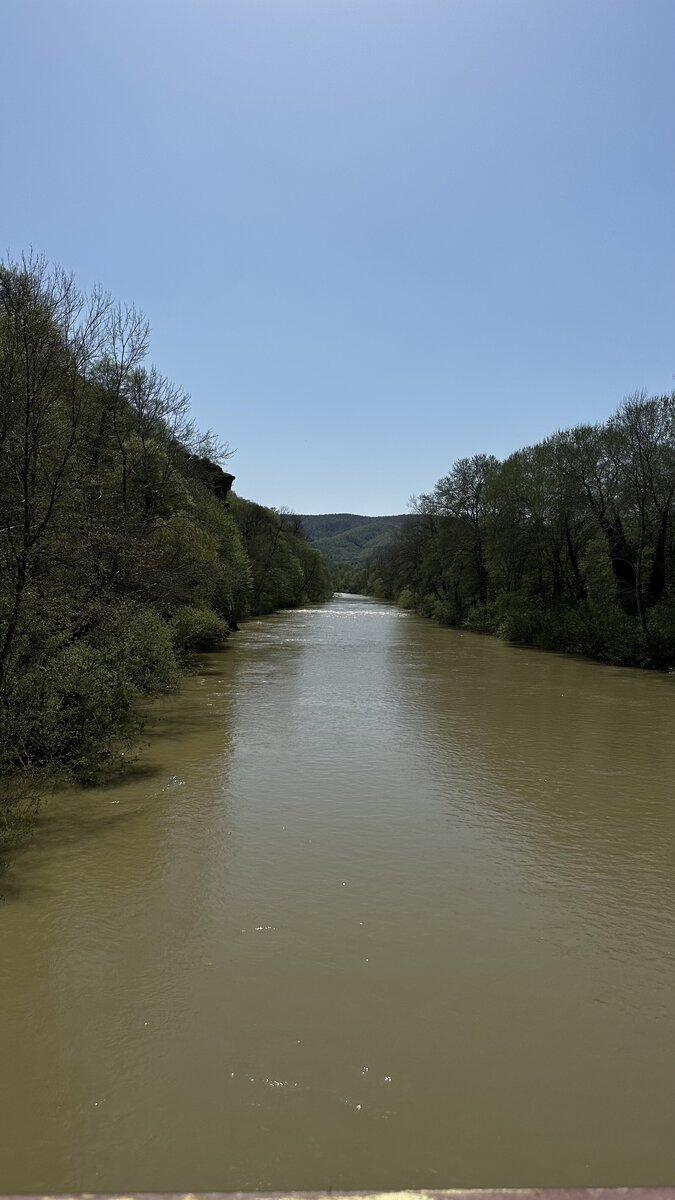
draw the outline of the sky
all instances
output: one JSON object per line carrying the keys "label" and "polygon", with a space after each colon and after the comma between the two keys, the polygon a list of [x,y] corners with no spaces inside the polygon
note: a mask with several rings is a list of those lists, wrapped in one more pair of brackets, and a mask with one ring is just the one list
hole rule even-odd
{"label": "sky", "polygon": [[32,247],[71,272],[85,290],[97,283],[146,312],[152,328],[151,359],[163,373],[190,392],[195,419],[230,445],[237,492],[267,505],[308,513],[346,511],[374,514],[405,512],[410,495],[426,491],[462,456],[484,451],[501,457],[564,426],[605,419],[629,393],[672,391],[675,377],[675,3],[671,0],[0,0],[0,247],[12,256]]}

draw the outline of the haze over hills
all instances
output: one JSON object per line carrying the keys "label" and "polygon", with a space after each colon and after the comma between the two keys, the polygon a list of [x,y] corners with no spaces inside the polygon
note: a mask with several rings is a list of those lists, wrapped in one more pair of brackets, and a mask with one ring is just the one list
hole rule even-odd
{"label": "haze over hills", "polygon": [[368,562],[389,544],[392,536],[398,529],[405,515],[368,516],[346,513],[335,514],[301,515],[302,526],[309,542],[320,551],[331,562],[344,565],[362,565]]}

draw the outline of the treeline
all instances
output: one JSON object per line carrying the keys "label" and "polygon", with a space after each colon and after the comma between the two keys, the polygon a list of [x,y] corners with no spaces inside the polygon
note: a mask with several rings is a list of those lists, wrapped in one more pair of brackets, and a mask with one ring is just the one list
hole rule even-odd
{"label": "treeline", "polygon": [[502,461],[484,454],[460,459],[430,493],[417,497],[392,548],[371,569],[343,576],[341,586],[354,590],[367,590],[448,624],[497,635],[514,642],[586,655],[611,663],[665,669],[675,665],[675,533],[672,514],[675,491],[675,394],[647,398],[641,394],[628,399],[608,422],[565,430]]}
{"label": "treeline", "polygon": [[83,296],[70,276],[38,258],[0,265],[0,779],[16,781],[22,773],[58,768],[88,780],[138,728],[138,697],[175,686],[184,656],[219,644],[242,617],[325,598],[333,589],[321,556],[306,542],[297,518],[240,499],[229,492],[233,477],[222,470],[229,451],[208,435],[200,435],[190,417],[188,396],[147,364],[148,325],[134,309],[122,309],[100,290]]}

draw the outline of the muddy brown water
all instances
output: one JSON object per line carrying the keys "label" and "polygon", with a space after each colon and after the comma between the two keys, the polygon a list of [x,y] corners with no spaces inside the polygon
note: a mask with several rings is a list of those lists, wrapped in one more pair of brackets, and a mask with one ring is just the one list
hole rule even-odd
{"label": "muddy brown water", "polygon": [[44,807],[34,836],[2,877],[0,913],[0,1191],[375,1188],[534,1185],[664,1184],[675,1180],[675,679],[512,648],[493,639],[447,630],[369,599],[339,596],[327,605],[251,622],[174,695],[153,705],[148,743],[134,767],[114,786],[53,797]]}

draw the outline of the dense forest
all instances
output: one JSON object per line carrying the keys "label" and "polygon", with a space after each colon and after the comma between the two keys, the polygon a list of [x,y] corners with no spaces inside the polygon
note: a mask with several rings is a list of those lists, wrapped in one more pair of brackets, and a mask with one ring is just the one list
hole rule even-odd
{"label": "dense forest", "polygon": [[566,429],[501,461],[484,453],[460,459],[429,493],[417,497],[392,546],[371,567],[342,574],[340,584],[350,590],[366,590],[447,624],[494,634],[514,642],[587,655],[610,663],[666,669],[675,666],[675,531],[673,519],[675,488],[675,394],[647,398],[640,394],[628,399],[606,423]]}
{"label": "dense forest", "polygon": [[81,294],[72,277],[38,258],[0,265],[0,776],[5,790],[0,801],[0,825],[23,780],[41,772],[63,771],[85,780],[93,778],[138,728],[138,698],[174,687],[182,664],[190,653],[218,645],[243,616],[326,598],[333,588],[321,556],[307,543],[297,517],[234,497],[230,489],[234,477],[222,469],[229,452],[209,435],[201,435],[190,418],[188,396],[147,363],[148,325],[136,310],[120,308],[106,293]]}
{"label": "dense forest", "polygon": [[392,533],[398,529],[404,519],[403,515],[367,516],[345,513],[337,514],[302,515],[300,519],[307,538],[331,563],[338,565],[364,565],[389,546]]}

